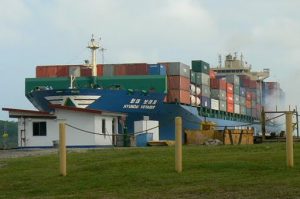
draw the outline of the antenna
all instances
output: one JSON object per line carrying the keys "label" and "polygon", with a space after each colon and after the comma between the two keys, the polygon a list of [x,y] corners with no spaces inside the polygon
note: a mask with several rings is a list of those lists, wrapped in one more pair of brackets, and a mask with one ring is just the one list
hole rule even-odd
{"label": "antenna", "polygon": [[106,50],[108,49],[106,49],[102,47],[103,48],[98,49],[101,51],[102,59],[102,64],[104,64],[104,51]]}
{"label": "antenna", "polygon": [[222,66],[222,57],[220,53],[218,56],[219,68],[223,67]]}
{"label": "antenna", "polygon": [[94,38],[94,36],[92,33],[92,37],[89,43],[88,44],[87,48],[89,48],[91,50],[92,54],[92,58],[91,62],[93,63],[89,64],[89,67],[93,68],[92,69],[92,76],[97,76],[97,70],[96,55],[96,51],[100,46],[99,42],[96,42]]}

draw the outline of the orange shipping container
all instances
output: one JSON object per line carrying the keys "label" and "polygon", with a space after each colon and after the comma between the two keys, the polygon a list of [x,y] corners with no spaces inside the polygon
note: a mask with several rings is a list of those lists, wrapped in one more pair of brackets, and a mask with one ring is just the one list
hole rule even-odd
{"label": "orange shipping container", "polygon": [[190,104],[190,93],[189,91],[181,90],[169,90],[168,92],[167,101],[170,102],[176,102],[186,104]]}
{"label": "orange shipping container", "polygon": [[246,100],[246,108],[249,108],[250,110],[251,106],[251,100]]}
{"label": "orange shipping container", "polygon": [[68,77],[69,75],[69,66],[68,65],[62,66],[64,65],[60,66],[57,66],[57,72],[56,76],[59,77]]}
{"label": "orange shipping container", "polygon": [[215,79],[216,77],[216,72],[212,71],[214,70],[209,70],[209,75],[211,79]]}
{"label": "orange shipping container", "polygon": [[148,65],[145,63],[137,63],[135,64],[120,64],[114,65],[114,75],[120,76],[125,75],[148,75]]}
{"label": "orange shipping container", "polygon": [[234,104],[232,103],[227,103],[227,112],[229,112],[233,113],[234,111]]}
{"label": "orange shipping container", "polygon": [[234,97],[233,93],[227,93],[227,103],[232,103],[233,105],[234,101]]}
{"label": "orange shipping container", "polygon": [[182,76],[168,76],[168,89],[181,90],[189,91],[190,89],[190,79],[187,78]]}
{"label": "orange shipping container", "polygon": [[251,100],[251,95],[252,97],[251,92],[246,92],[246,98],[247,100]]}
{"label": "orange shipping container", "polygon": [[97,76],[103,76],[103,65],[101,64],[97,64]]}
{"label": "orange shipping container", "polygon": [[229,83],[227,83],[227,88],[226,89],[227,93],[233,93],[233,84]]}
{"label": "orange shipping container", "polygon": [[85,67],[81,67],[80,73],[82,77],[87,77],[92,76],[92,69],[90,68]]}
{"label": "orange shipping container", "polygon": [[36,77],[56,77],[57,75],[57,66],[37,66],[36,69]]}

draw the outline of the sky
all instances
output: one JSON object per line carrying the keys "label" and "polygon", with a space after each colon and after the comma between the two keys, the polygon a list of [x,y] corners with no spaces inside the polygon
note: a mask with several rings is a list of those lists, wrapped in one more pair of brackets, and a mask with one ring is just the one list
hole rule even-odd
{"label": "sky", "polygon": [[[220,54],[224,56],[229,53],[238,52],[243,54],[248,63],[252,65],[253,70],[261,70],[268,67],[271,71],[270,81],[279,81],[286,94],[286,105],[299,106],[300,90],[298,86],[300,82],[300,1],[294,0],[251,0],[228,0],[224,1],[214,0],[153,0],[149,1],[129,0],[0,0],[0,108],[7,107],[11,108],[30,109],[35,109],[26,98],[24,92],[26,78],[35,76],[35,66],[40,65],[63,64],[79,64],[89,57],[90,53],[86,47],[92,34],[100,38],[105,51],[105,63],[139,62],[154,63],[162,61],[179,61],[191,65],[191,60],[198,59],[204,60],[214,66],[218,65],[218,55]],[[0,111],[0,120],[8,120],[7,112]],[[98,56],[98,62],[101,63],[101,55],[99,51]]]}

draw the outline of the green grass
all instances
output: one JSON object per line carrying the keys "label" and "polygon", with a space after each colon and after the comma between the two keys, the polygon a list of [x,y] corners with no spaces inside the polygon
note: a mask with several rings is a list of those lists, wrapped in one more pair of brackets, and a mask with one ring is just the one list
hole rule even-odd
{"label": "green grass", "polygon": [[68,175],[64,177],[59,176],[59,164],[57,155],[0,160],[0,194],[0,198],[231,198],[300,198],[300,155],[300,143],[295,143],[294,147],[295,153],[295,167],[291,169],[286,168],[285,143],[276,143],[274,144],[267,144],[243,146],[183,146],[183,171],[180,175],[174,171],[174,147],[109,149],[93,150],[83,153],[68,153]]}

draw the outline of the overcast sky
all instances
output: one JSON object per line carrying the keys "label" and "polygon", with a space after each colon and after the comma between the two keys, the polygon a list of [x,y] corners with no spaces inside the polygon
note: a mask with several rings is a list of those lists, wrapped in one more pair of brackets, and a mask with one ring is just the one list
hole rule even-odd
{"label": "overcast sky", "polygon": [[[153,0],[149,1],[133,0],[54,0],[50,1],[38,0],[0,0],[0,7],[0,93],[0,107],[6,107],[28,109],[34,109],[24,95],[25,77],[35,77],[35,65],[64,64],[78,64],[89,57],[89,52],[85,47],[92,34],[101,37],[104,48],[108,49],[105,54],[105,63],[132,62],[140,62],[155,63],[161,61],[180,61],[190,65],[191,59],[202,59],[214,66],[218,64],[218,54],[225,55],[230,52],[242,52],[248,62],[252,64],[252,69],[259,70],[266,68],[271,68],[271,76],[270,81],[279,81],[286,91],[288,104],[299,105],[300,90],[298,85],[300,81],[300,1],[294,0],[251,0],[228,0],[224,1],[214,0]],[[0,111],[0,119],[8,119],[8,113]],[[101,62],[101,56],[99,52],[98,61]]]}

